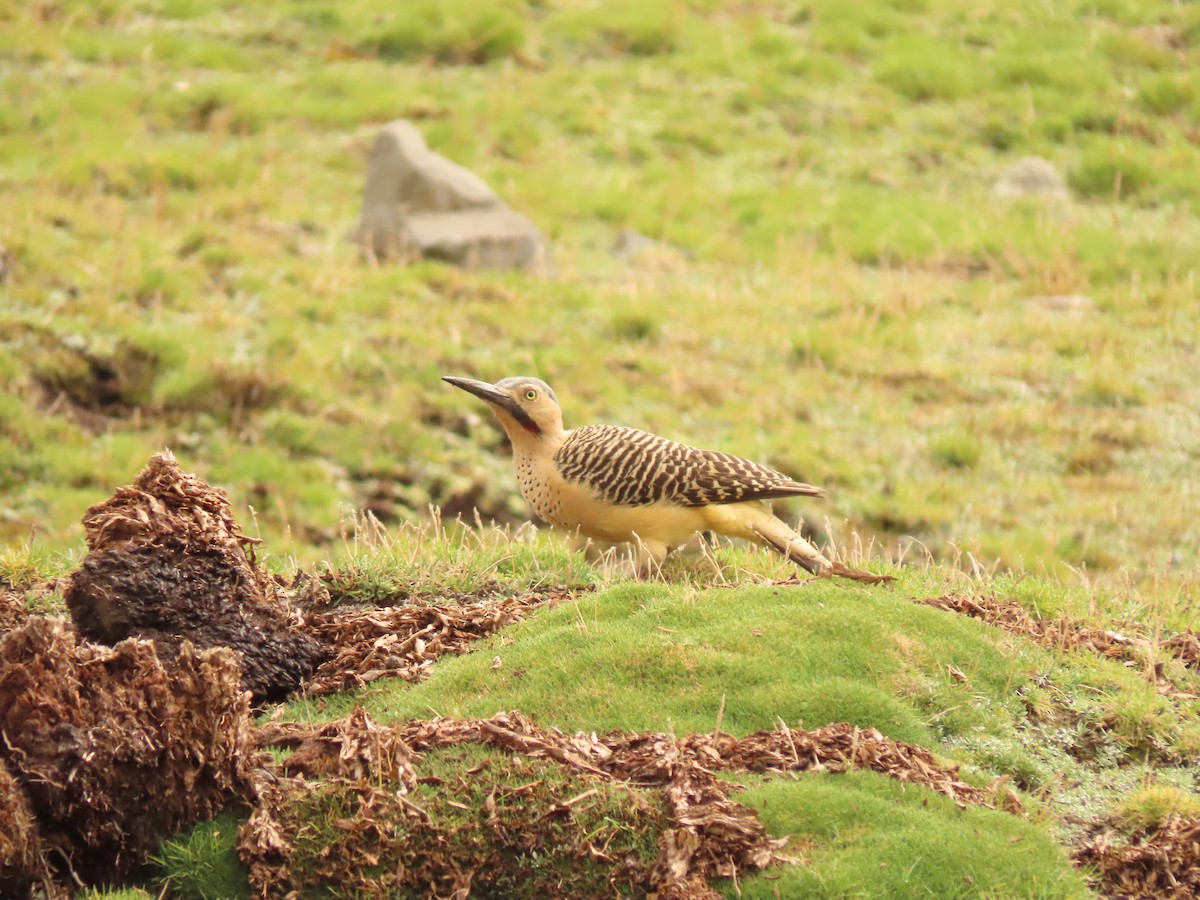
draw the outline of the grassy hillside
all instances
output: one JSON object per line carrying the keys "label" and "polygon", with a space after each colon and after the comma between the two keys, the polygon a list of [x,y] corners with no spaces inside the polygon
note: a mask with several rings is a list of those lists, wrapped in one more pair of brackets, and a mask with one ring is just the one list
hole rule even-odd
{"label": "grassy hillside", "polygon": [[[1143,0],[810,2],[423,0],[388,5],[314,0],[119,0],[0,3],[0,576],[14,585],[68,569],[82,552],[81,514],[168,445],[186,468],[223,487],[276,570],[318,567],[347,600],[380,604],[563,584],[599,590],[502,633],[469,657],[439,663],[430,681],[290,707],[288,715],[329,718],[362,701],[380,718],[520,710],[562,729],[655,728],[731,732],[848,720],[937,751],[982,782],[1008,774],[1033,812],[1028,822],[905,790],[870,772],[754,782],[744,794],[809,863],[741,886],[749,896],[940,895],[1075,896],[1084,888],[1060,847],[1101,814],[1144,824],[1199,797],[1196,676],[1163,650],[1163,638],[1196,624],[1200,537],[1197,258],[1200,236],[1200,5]],[[438,381],[443,373],[495,378],[534,373],[556,386],[569,425],[615,421],[760,460],[829,490],[830,500],[785,507],[845,552],[867,547],[876,568],[905,562],[894,590],[762,584],[794,574],[778,560],[737,547],[671,561],[661,585],[635,585],[544,534],[470,536],[429,522],[428,507],[516,526],[527,518],[498,430],[478,403]],[[555,269],[546,277],[367,264],[352,244],[368,150],[379,124],[412,118],[435,149],[473,169],[551,238]],[[1035,616],[1136,634],[1150,649],[1130,663],[1046,645],[912,602],[950,592],[992,592]],[[992,184],[1014,160],[1036,153],[1064,174],[1068,198],[1002,198]],[[174,884],[230,852],[211,828],[178,845]],[[669,245],[665,252],[623,262],[608,247],[627,226]]]}
{"label": "grassy hillside", "polygon": [[[895,543],[916,538],[942,557],[951,543],[990,564],[1180,575],[1195,567],[1199,500],[1187,481],[1198,442],[1194,284],[1200,96],[1186,73],[1197,64],[1200,24],[1195,6],[1135,2],[806,4],[408,3],[386,9],[365,3],[109,2],[5,5],[0,114],[0,241],[8,248],[0,325],[0,462],[4,540],[75,548],[80,514],[163,444],[254,509],[257,528],[306,560],[336,549],[341,511],[370,505],[385,521],[420,517],[431,499],[457,512],[475,504],[500,518],[524,515],[488,422],[437,375],[540,373],[558,387],[569,422],[618,421],[768,461],[831,489],[832,503],[804,513]],[[366,153],[376,125],[400,116],[418,120],[433,147],[473,168],[552,237],[558,274],[551,279],[365,266],[345,238],[356,218]],[[1002,200],[990,188],[1002,169],[1024,153],[1047,156],[1072,185],[1069,203]],[[626,225],[687,251],[674,266],[617,265],[605,250]],[[1029,297],[1086,294],[1094,306],[1065,312]]]}

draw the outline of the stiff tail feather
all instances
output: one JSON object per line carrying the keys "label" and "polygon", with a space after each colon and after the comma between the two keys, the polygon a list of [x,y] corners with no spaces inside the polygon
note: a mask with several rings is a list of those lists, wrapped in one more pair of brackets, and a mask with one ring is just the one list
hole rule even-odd
{"label": "stiff tail feather", "polygon": [[835,565],[811,544],[782,521],[769,514],[763,520],[750,527],[760,543],[771,548],[812,574],[821,575]]}
{"label": "stiff tail feather", "polygon": [[820,577],[841,577],[867,584],[888,583],[895,580],[893,576],[875,574],[865,570],[851,568],[838,561],[831,561],[806,540],[780,520],[771,515],[772,522],[762,522],[751,528],[761,543],[772,548],[809,572]]}

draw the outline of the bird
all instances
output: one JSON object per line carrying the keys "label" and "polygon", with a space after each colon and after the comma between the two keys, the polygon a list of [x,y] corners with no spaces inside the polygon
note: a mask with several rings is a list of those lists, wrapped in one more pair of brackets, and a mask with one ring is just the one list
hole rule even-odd
{"label": "bird", "polygon": [[466,377],[444,376],[442,380],[479,398],[489,405],[512,443],[513,459],[521,492],[537,515],[558,528],[604,543],[630,543],[635,549],[637,571],[644,575],[657,570],[669,554],[700,532],[709,531],[768,547],[814,575],[839,575],[870,583],[891,579],[851,568],[831,560],[771,511],[768,501],[781,498],[825,496],[821,488],[794,480],[770,467],[726,453],[694,447],[633,428],[602,423],[565,430],[562,409],[553,388],[532,376],[507,377],[494,384]]}

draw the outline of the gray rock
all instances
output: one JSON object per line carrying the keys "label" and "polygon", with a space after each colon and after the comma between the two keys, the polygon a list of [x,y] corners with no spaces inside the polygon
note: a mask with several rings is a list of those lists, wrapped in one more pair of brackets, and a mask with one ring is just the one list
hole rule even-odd
{"label": "gray rock", "polygon": [[369,160],[360,223],[356,240],[379,259],[435,258],[465,266],[492,268],[526,268],[538,264],[545,255],[545,241],[530,220],[510,209],[481,178],[462,166],[429,149],[419,130],[409,121],[399,120],[387,124],[377,137]]}
{"label": "gray rock", "polygon": [[448,262],[465,268],[521,269],[538,268],[545,262],[545,243],[537,229],[528,218],[507,207],[414,215],[404,221],[402,241],[411,255]]}
{"label": "gray rock", "polygon": [[1043,158],[1035,156],[1029,156],[1018,159],[1005,170],[993,186],[994,193],[1001,196],[1012,197],[1039,195],[1057,198],[1066,198],[1068,194],[1067,186],[1061,175],[1052,163]]}

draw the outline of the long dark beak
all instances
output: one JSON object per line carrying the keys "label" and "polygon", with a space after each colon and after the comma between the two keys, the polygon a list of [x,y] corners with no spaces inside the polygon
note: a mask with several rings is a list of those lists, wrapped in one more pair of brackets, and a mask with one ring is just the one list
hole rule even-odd
{"label": "long dark beak", "polygon": [[524,411],[520,408],[515,400],[508,395],[496,389],[492,384],[474,379],[460,377],[444,376],[442,380],[472,394],[490,404],[506,411],[519,420],[528,418]]}

